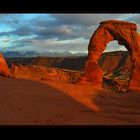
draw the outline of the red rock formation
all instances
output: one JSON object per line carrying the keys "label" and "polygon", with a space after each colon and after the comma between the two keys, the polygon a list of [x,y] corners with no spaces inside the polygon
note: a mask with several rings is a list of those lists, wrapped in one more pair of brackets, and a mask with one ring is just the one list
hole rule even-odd
{"label": "red rock formation", "polygon": [[10,73],[6,62],[2,54],[0,52],[0,75],[2,76],[9,77],[10,75]]}
{"label": "red rock formation", "polygon": [[92,36],[89,43],[88,49],[89,53],[88,52],[88,57],[87,61],[85,65],[85,72],[83,77],[81,78],[84,79],[85,77],[86,81],[95,82],[99,84],[100,85],[102,81],[102,75],[101,70],[98,65],[98,61],[101,55],[105,49],[108,43],[113,40],[117,40],[120,45],[124,45],[130,53],[131,60],[133,63],[133,68],[132,73],[130,79],[129,85],[129,89],[136,88],[134,87],[139,87],[140,83],[140,35],[136,32],[137,28],[136,24],[123,21],[109,20],[110,21],[105,21],[100,23],[100,25],[93,35]]}
{"label": "red rock formation", "polygon": [[52,68],[48,68],[44,66],[30,65],[26,66],[20,65],[14,65],[14,67],[11,71],[12,76],[16,78],[31,79],[42,80],[51,81],[68,82],[73,83],[78,80],[81,76],[83,74],[79,73],[81,72],[75,71],[64,69]]}

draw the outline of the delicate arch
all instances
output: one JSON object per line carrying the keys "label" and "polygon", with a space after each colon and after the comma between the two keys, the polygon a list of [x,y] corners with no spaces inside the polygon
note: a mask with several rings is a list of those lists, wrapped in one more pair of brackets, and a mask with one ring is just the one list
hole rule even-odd
{"label": "delicate arch", "polygon": [[130,77],[129,88],[130,89],[135,87],[139,87],[140,83],[140,36],[137,32],[137,28],[136,24],[123,21],[111,20],[107,21],[105,21],[100,23],[100,25],[96,31],[95,31],[90,40],[88,47],[88,56],[87,60],[85,64],[85,71],[84,75],[82,79],[83,81],[83,79],[87,81],[94,82],[94,84],[101,85],[102,81],[102,72],[98,64],[98,61],[101,55],[105,49],[108,43],[113,40],[117,40],[119,45],[124,45],[126,48],[130,53],[131,59],[133,63],[133,69]]}

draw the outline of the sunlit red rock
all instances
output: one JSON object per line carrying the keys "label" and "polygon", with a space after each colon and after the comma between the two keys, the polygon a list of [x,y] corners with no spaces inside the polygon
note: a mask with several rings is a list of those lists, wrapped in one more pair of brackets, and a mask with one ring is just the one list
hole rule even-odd
{"label": "sunlit red rock", "polygon": [[66,82],[70,82],[72,83],[76,81],[81,77],[81,73],[77,71],[75,71],[64,69],[52,68],[48,68],[44,66],[34,65],[25,66],[21,65],[14,65],[13,69],[11,71],[13,77],[17,78],[32,79],[48,81],[53,81]]}
{"label": "sunlit red rock", "polygon": [[6,62],[2,54],[0,52],[0,75],[2,76],[9,77],[10,75],[10,73]]}
{"label": "sunlit red rock", "polygon": [[[95,31],[90,40],[88,48],[89,54],[88,52],[88,57],[87,61],[85,65],[85,72],[84,76],[86,81],[88,81],[95,82],[100,84],[102,81],[102,75],[100,67],[98,65],[98,61],[101,55],[105,49],[108,43],[113,40],[117,40],[119,45],[124,45],[130,53],[131,60],[133,64],[133,66],[129,84],[129,89],[136,88],[134,87],[139,87],[140,83],[140,36],[137,32],[137,28],[136,24],[123,21],[111,20],[107,21],[105,21],[100,23],[100,25],[96,31]],[[91,65],[93,64],[94,66]]]}

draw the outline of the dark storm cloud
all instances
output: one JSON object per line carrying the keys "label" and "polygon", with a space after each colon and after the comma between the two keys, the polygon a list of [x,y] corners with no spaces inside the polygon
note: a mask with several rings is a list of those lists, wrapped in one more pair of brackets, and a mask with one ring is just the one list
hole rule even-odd
{"label": "dark storm cloud", "polygon": [[10,35],[10,32],[8,31],[4,32],[0,32],[0,36]]}
{"label": "dark storm cloud", "polygon": [[0,36],[7,35],[13,35],[22,36],[26,36],[34,34],[34,32],[32,28],[28,27],[27,27],[23,26],[25,27],[20,27],[12,31],[0,32]]}
{"label": "dark storm cloud", "polygon": [[32,39],[27,38],[25,39],[15,40],[11,41],[12,49],[12,50],[15,49],[24,49],[25,47],[29,46],[33,43],[33,39],[31,38]]}
{"label": "dark storm cloud", "polygon": [[[89,39],[92,34],[96,29],[101,21],[106,20],[118,18],[121,18],[125,16],[125,14],[51,14],[49,19],[45,14],[43,14],[24,23],[20,23],[20,26],[17,26],[13,31],[5,32],[1,32],[0,35],[6,35],[10,34],[19,36],[23,36],[36,35],[36,39],[38,36],[38,39],[51,38],[57,38],[61,40],[72,39],[80,37],[85,37],[83,38]],[[3,15],[1,15],[3,20],[6,22],[8,22],[12,23],[11,26],[14,24],[19,24],[20,14],[16,15],[9,15],[8,13],[8,16],[12,16],[12,18],[5,18],[5,16]],[[25,24],[24,26],[22,25]]]}
{"label": "dark storm cloud", "polygon": [[83,26],[89,26],[99,24],[100,19],[97,19],[99,18],[91,14],[79,14],[81,15],[77,14],[67,14],[69,15],[63,14],[58,15],[60,14],[54,14],[52,15],[51,16],[56,19],[57,23],[62,24],[72,25]]}
{"label": "dark storm cloud", "polygon": [[10,43],[14,43],[18,42],[20,44],[24,44],[22,43],[27,44],[31,44],[33,42],[33,38],[24,38],[26,39],[22,39],[15,41],[17,40],[15,40]]}
{"label": "dark storm cloud", "polygon": [[34,30],[30,27],[23,26],[23,27],[18,28],[14,31],[13,31],[9,33],[14,34],[20,36],[26,36],[34,34]]}
{"label": "dark storm cloud", "polygon": [[50,14],[50,17],[53,19],[51,20],[47,20],[49,19],[45,18],[45,15],[41,16],[39,16],[35,19],[32,19],[32,22],[37,25],[44,26],[52,26],[67,25],[71,25],[86,26],[99,25],[100,22],[105,20],[120,19],[126,17],[128,17],[128,14]]}
{"label": "dark storm cloud", "polygon": [[[48,26],[44,27],[44,26],[37,25],[39,26],[34,26],[33,24],[30,26],[24,26],[14,29],[16,30],[4,32],[0,32],[0,36],[6,35],[10,35],[25,36],[36,35],[36,38],[41,39],[45,39],[56,38],[60,40],[72,39],[77,38],[84,36],[85,38],[89,37],[89,33],[88,28],[87,26],[86,29],[81,27],[80,25],[78,26],[71,26],[58,24],[60,25],[56,26],[51,25],[50,27]],[[91,32],[93,31],[91,30],[90,30]],[[87,33],[88,30],[88,35]]]}
{"label": "dark storm cloud", "polygon": [[60,40],[72,39],[81,37],[83,36],[83,32],[81,28],[80,30],[75,28],[74,28],[71,26],[60,26],[62,25],[53,27],[46,28],[48,27],[43,28],[39,28],[34,31],[34,34],[38,36],[35,38],[43,39],[47,38],[46,39],[56,38]]}
{"label": "dark storm cloud", "polygon": [[70,24],[77,25],[75,24],[79,25],[90,26],[95,25],[99,25],[100,22],[105,20],[120,19],[126,17],[128,17],[128,14],[51,14],[51,18],[52,17],[58,22],[61,24]]}
{"label": "dark storm cloud", "polygon": [[[31,25],[35,28],[34,34],[38,35],[38,38],[42,39],[47,38],[56,38],[65,40],[79,37],[83,37],[87,39],[89,39],[93,33],[97,28],[98,27],[100,22],[104,20],[107,20],[120,18],[120,19],[128,16],[128,14],[51,14],[50,16],[51,20],[50,20],[43,15],[33,19],[30,21],[34,24]],[[71,34],[69,31],[68,33],[68,29],[70,31],[71,29]]]}

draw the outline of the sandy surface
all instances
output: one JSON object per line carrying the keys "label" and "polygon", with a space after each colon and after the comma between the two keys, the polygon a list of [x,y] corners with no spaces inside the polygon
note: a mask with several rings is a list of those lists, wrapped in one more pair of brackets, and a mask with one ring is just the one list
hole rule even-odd
{"label": "sandy surface", "polygon": [[138,91],[137,92],[122,94],[111,93],[105,90],[96,89],[91,86],[77,85],[67,83],[48,81],[47,82],[41,81],[35,81],[23,79],[5,78],[0,77],[0,124],[3,125],[7,124],[8,125],[27,125],[25,124],[32,125],[49,125],[53,124],[58,125],[70,125],[68,124],[77,125],[104,125],[108,124],[112,125],[121,124],[140,124],[140,95]]}

